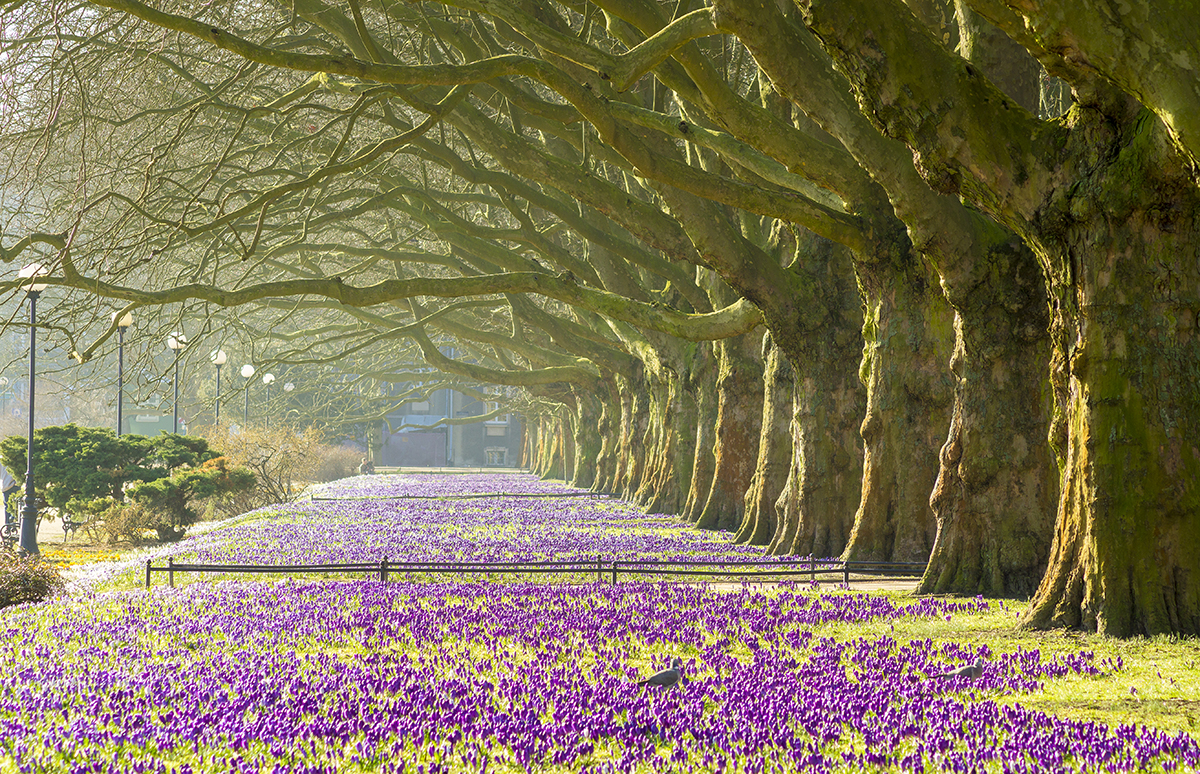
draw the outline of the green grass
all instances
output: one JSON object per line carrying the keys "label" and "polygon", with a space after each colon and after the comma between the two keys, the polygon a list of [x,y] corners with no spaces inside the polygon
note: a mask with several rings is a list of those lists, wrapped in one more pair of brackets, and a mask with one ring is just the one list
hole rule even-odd
{"label": "green grass", "polygon": [[[1010,652],[1019,648],[1036,649],[1049,656],[1092,651],[1098,664],[1106,659],[1121,660],[1124,666],[1103,676],[1076,675],[1046,681],[1043,692],[1001,699],[1060,716],[1113,725],[1124,724],[1144,725],[1170,731],[1183,731],[1200,740],[1200,639],[1172,636],[1143,637],[1121,640],[1095,634],[1061,630],[1039,631],[1021,628],[1018,623],[1029,605],[1021,601],[989,599],[989,612],[972,616],[955,616],[953,620],[908,618],[890,622],[855,624],[837,623],[813,628],[813,634],[841,640],[888,635],[902,642],[926,639],[957,642],[966,645],[985,644],[996,652]],[[913,598],[910,593],[882,592],[901,602]]]}

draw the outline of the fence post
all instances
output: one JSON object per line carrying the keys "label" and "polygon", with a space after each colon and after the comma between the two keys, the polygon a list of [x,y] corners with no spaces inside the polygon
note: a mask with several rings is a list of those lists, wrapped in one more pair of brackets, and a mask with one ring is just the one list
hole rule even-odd
{"label": "fence post", "polygon": [[146,562],[145,577],[145,585],[148,590],[151,585],[151,560],[147,558]]}
{"label": "fence post", "polygon": [[614,560],[611,566],[611,582],[616,585],[617,582],[617,561]]}
{"label": "fence post", "polygon": [[168,557],[168,574],[169,586],[173,588],[174,586],[174,564],[173,557]]}
{"label": "fence post", "polygon": [[844,583],[848,586],[850,581],[850,577],[849,562],[844,560],[843,565],[844,579]]}
{"label": "fence post", "polygon": [[388,559],[385,555],[381,561],[380,570],[380,580],[383,584],[388,582]]}
{"label": "fence post", "polygon": [[597,575],[597,583],[602,582],[603,578],[602,558],[598,555],[595,558],[595,563]]}
{"label": "fence post", "polygon": [[810,564],[811,580],[814,584],[816,581],[816,567],[815,552],[810,555]]}

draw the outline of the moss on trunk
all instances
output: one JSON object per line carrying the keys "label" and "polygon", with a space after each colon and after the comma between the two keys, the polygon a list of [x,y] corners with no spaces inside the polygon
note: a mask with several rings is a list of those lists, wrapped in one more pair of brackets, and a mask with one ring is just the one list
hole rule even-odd
{"label": "moss on trunk", "polygon": [[702,343],[697,349],[697,354],[689,380],[690,391],[694,395],[697,408],[692,476],[682,516],[693,523],[698,520],[711,488],[713,473],[715,469],[715,456],[714,451],[717,401],[716,396],[716,369],[712,343]]}
{"label": "moss on trunk", "polygon": [[860,426],[864,415],[865,395],[859,376],[863,321],[861,300],[848,249],[817,239],[804,247],[803,269],[823,293],[829,312],[825,325],[775,340],[793,365],[794,379],[791,431],[792,459],[786,484],[776,504],[777,526],[767,549],[769,553],[836,556],[844,550],[859,502],[862,478],[862,448]]}
{"label": "moss on trunk", "polygon": [[743,519],[735,537],[735,542],[766,546],[775,534],[777,523],[775,504],[786,485],[791,461],[791,436],[790,431],[794,383],[792,366],[780,349],[771,342],[770,336],[765,336],[764,347],[767,351],[764,375],[764,394],[758,458],[750,487],[746,493]]}
{"label": "moss on trunk", "polygon": [[598,469],[598,461],[601,454],[602,440],[598,432],[602,410],[600,402],[595,395],[576,391],[576,408],[572,418],[573,430],[574,463],[571,485],[581,488],[591,488],[596,480]]}
{"label": "moss on trunk", "polygon": [[934,549],[919,590],[925,593],[983,594],[990,596],[1026,597],[1033,593],[1045,570],[1053,527],[1058,472],[1047,437],[1052,407],[1047,370],[1050,347],[1046,297],[1038,264],[1028,249],[1018,243],[1000,246],[976,262],[991,280],[983,282],[948,280],[947,288],[959,313],[956,319],[956,350],[951,366],[956,378],[954,411],[948,438],[941,451],[941,468],[931,502],[939,527]]}
{"label": "moss on trunk", "polygon": [[938,453],[949,423],[952,388],[948,363],[953,344],[952,312],[929,269],[914,260],[908,267],[859,265],[859,275],[869,290],[868,318],[864,327],[863,379],[867,387],[866,412],[861,428],[864,446],[864,463],[861,499],[844,557],[852,560],[924,562],[933,547],[936,528],[928,499],[938,473]]}
{"label": "moss on trunk", "polygon": [[741,522],[745,492],[749,489],[758,455],[759,425],[762,415],[763,393],[763,366],[759,356],[761,336],[745,335],[716,342],[719,371],[717,381],[718,408],[714,448],[715,468],[707,500],[696,524],[701,529],[735,530]]}
{"label": "moss on trunk", "polygon": [[1087,185],[1074,186],[1058,205],[1073,217],[1050,221],[1063,227],[1044,236],[1061,240],[1045,257],[1052,282],[1053,381],[1066,443],[1062,451],[1062,489],[1048,570],[1037,591],[1027,619],[1034,626],[1070,626],[1121,636],[1170,632],[1200,634],[1200,394],[1200,346],[1196,318],[1200,305],[1200,195],[1186,160],[1174,150],[1162,124],[1144,109],[1122,123],[1093,109],[1072,110],[1076,136],[1089,140],[1073,151],[1079,163],[1092,162]]}

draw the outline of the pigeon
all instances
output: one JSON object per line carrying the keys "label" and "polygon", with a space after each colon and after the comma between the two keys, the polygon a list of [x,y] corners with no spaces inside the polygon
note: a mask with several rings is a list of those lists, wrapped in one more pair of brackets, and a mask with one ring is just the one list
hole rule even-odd
{"label": "pigeon", "polygon": [[953,677],[963,677],[969,679],[976,679],[982,677],[983,673],[983,661],[981,657],[977,657],[975,663],[963,666],[948,672],[943,673],[933,676],[938,678]]}
{"label": "pigeon", "polygon": [[641,686],[649,685],[666,687],[675,685],[682,679],[682,661],[677,657],[673,657],[670,668],[660,671],[644,680],[635,684]]}

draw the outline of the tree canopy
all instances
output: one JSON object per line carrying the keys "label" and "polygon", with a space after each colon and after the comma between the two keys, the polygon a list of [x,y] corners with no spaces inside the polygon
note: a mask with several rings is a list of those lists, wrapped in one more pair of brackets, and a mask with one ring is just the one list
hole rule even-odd
{"label": "tree canopy", "polygon": [[783,552],[929,561],[924,590],[1035,596],[1030,624],[1081,626],[1117,634],[1200,630],[1198,428],[1196,214],[1200,43],[1180,19],[1198,15],[1190,5],[1147,0],[1123,6],[935,0],[676,0],[402,2],[297,0],[247,5],[91,1],[10,4],[4,8],[3,221],[0,261],[47,264],[50,293],[67,294],[44,324],[81,361],[109,348],[116,327],[96,328],[96,309],[155,308],[214,344],[236,335],[286,361],[399,383],[417,362],[461,383],[514,386],[531,417],[530,462]]}

